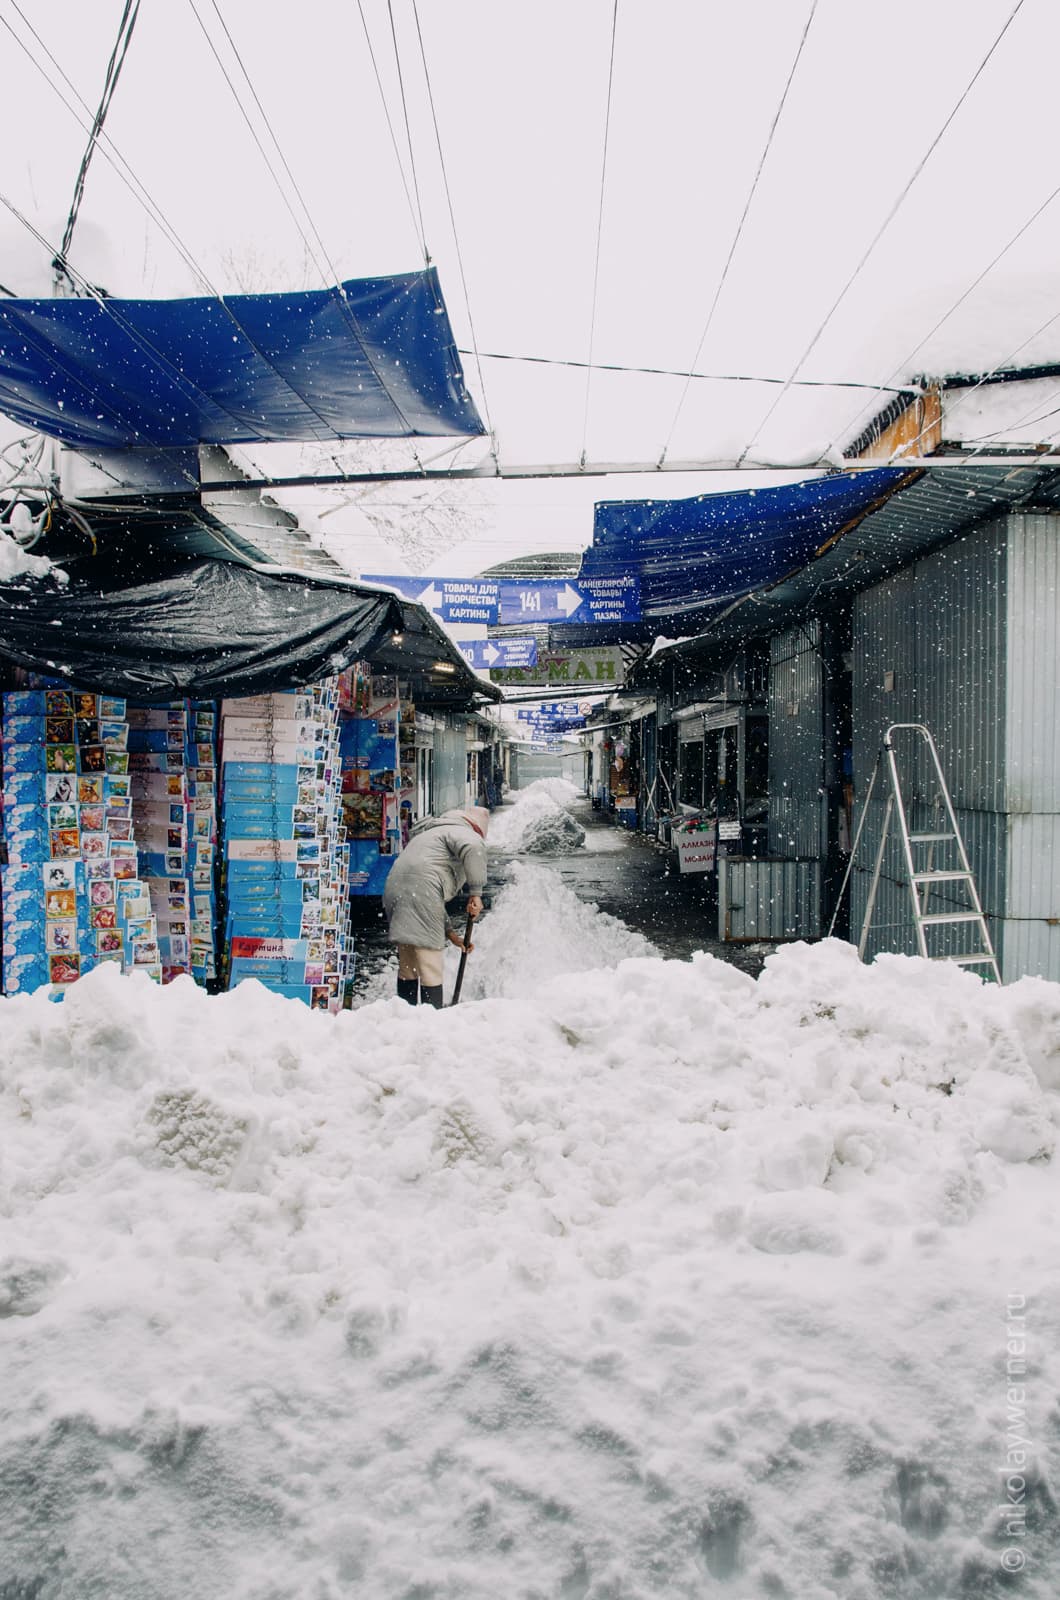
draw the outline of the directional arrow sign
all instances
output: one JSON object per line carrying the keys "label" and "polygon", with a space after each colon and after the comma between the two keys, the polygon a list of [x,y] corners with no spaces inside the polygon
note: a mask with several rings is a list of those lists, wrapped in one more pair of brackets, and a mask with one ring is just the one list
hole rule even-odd
{"label": "directional arrow sign", "polygon": [[612,578],[549,581],[521,584],[505,581],[500,584],[499,619],[502,624],[525,622],[619,623],[640,620],[641,613],[638,576],[633,573],[625,573]]}
{"label": "directional arrow sign", "polygon": [[498,619],[500,585],[494,580],[411,577],[405,575],[364,575],[364,581],[392,588],[405,598],[419,602],[444,621],[452,623],[496,623]]}
{"label": "directional arrow sign", "polygon": [[471,667],[481,670],[533,667],[537,660],[537,641],[531,636],[524,638],[508,638],[501,640],[468,640],[458,643],[458,647]]}
{"label": "directional arrow sign", "polygon": [[520,583],[507,580],[464,579],[394,575],[364,575],[365,581],[387,586],[408,599],[419,602],[445,622],[499,623],[622,623],[641,619],[639,578],[631,572],[612,577]]}

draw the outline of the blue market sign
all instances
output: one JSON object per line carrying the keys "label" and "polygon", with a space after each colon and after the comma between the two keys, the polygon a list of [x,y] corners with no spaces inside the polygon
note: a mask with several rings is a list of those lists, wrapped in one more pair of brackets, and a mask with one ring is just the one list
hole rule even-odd
{"label": "blue market sign", "polygon": [[403,575],[363,575],[363,581],[386,586],[428,608],[443,621],[508,625],[523,623],[621,623],[641,620],[639,577],[630,572],[600,578],[519,583],[512,581],[410,577]]}
{"label": "blue market sign", "polygon": [[567,719],[586,714],[590,703],[570,700],[558,702],[538,702],[525,709],[532,714],[539,713],[550,717]]}
{"label": "blue market sign", "polygon": [[458,647],[470,666],[479,670],[533,667],[537,662],[537,640],[532,637],[497,640],[479,640],[458,642]]}
{"label": "blue market sign", "polygon": [[633,622],[641,619],[639,579],[634,573],[625,573],[617,576],[573,581],[562,580],[518,584],[504,581],[500,586],[500,623],[539,622],[591,624]]}
{"label": "blue market sign", "polygon": [[547,713],[536,709],[518,709],[517,716],[520,720],[528,722],[533,726],[550,728],[577,723],[584,723],[585,717],[575,708],[570,714]]}
{"label": "blue market sign", "polygon": [[430,578],[395,575],[363,575],[363,581],[394,589],[405,598],[416,601],[446,622],[495,624],[498,619],[501,586],[497,581]]}

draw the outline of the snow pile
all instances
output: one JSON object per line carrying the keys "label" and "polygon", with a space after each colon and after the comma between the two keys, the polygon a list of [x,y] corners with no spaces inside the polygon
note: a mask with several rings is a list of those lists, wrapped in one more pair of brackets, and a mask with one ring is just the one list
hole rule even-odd
{"label": "snow pile", "polygon": [[[655,955],[652,944],[620,920],[585,903],[551,871],[539,865],[521,862],[513,864],[511,880],[494,898],[490,910],[474,934],[474,950],[466,966],[462,998],[531,997],[547,983],[560,976],[616,966],[623,959]],[[447,994],[451,992],[450,976],[455,978],[460,952],[451,945],[447,953]]]}
{"label": "snow pile", "polygon": [[32,555],[7,533],[0,529],[0,582],[8,582],[23,577],[53,577],[62,584],[68,583],[68,574],[58,568],[46,557]]}
{"label": "snow pile", "polygon": [[848,946],[782,949],[756,982],[721,962],[634,959],[451,1011],[415,1010],[395,1000],[330,1019],[249,984],[213,1000],[182,978],[164,991],[103,965],[54,1006],[43,994],[0,1002],[0,1360],[5,1376],[0,1445],[0,1594],[146,1600],[563,1597],[585,1600],[934,1600],[1056,1592],[1060,1291],[1054,1265],[1060,1215],[1053,1152],[1060,1071],[1060,987],[1032,979],[1000,991],[955,968],[892,957],[863,969]]}
{"label": "snow pile", "polygon": [[517,801],[531,795],[542,794],[546,795],[558,805],[569,806],[583,798],[582,794],[574,784],[567,779],[554,777],[548,777],[539,779],[515,791]]}
{"label": "snow pile", "polygon": [[580,797],[574,785],[560,778],[540,779],[516,793],[514,803],[491,815],[489,845],[510,853],[568,853],[579,848],[585,840],[585,829],[566,808]]}

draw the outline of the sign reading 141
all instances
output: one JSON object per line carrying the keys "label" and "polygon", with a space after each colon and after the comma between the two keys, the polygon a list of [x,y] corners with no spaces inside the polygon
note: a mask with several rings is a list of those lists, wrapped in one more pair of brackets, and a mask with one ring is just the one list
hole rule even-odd
{"label": "sign reading 141", "polygon": [[[584,604],[584,597],[568,583],[565,583],[555,591],[540,585],[517,592],[521,613],[525,615],[534,614],[541,616],[546,610],[550,616],[554,610],[564,614],[569,617]],[[507,597],[502,595],[502,616],[506,608]]]}
{"label": "sign reading 141", "polygon": [[615,577],[549,581],[521,585],[502,581],[499,588],[499,620],[502,625],[523,621],[595,623],[637,621],[641,617],[639,579],[634,573],[624,573]]}

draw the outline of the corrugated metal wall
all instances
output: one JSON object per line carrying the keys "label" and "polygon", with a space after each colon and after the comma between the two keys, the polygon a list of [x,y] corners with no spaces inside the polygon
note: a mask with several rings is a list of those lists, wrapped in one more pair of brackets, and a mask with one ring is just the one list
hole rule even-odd
{"label": "corrugated metal wall", "polygon": [[[857,597],[855,605],[853,710],[856,825],[886,727],[894,722],[923,721],[933,732],[993,938],[1001,951],[1008,827],[1005,819],[1006,589],[1008,531],[1004,520],[990,524]],[[867,951],[869,957],[882,950],[916,951],[903,856],[892,826]],[[860,931],[889,788],[882,766],[852,878],[852,938]],[[898,748],[911,829],[928,831],[939,826],[927,761],[901,759],[911,741]],[[931,933],[931,953],[965,953],[978,947],[967,924]],[[940,846],[931,864],[940,868],[958,865]],[[947,909],[941,895],[936,909]]]}
{"label": "corrugated metal wall", "polygon": [[1006,708],[1006,795],[1004,809],[1016,813],[1031,812],[1056,813],[1060,806],[1060,690],[1060,519],[1049,515],[1022,514],[1012,517],[1007,599],[1008,661]]}
{"label": "corrugated metal wall", "polygon": [[722,856],[718,863],[719,884],[718,893],[719,936],[722,941],[786,940],[817,937],[820,932],[820,899],[821,865],[818,860],[765,860]]}
{"label": "corrugated metal wall", "polygon": [[819,622],[816,618],[771,640],[768,699],[769,727],[769,788],[768,847],[770,855],[787,858],[823,855],[821,790],[823,782],[823,671]]}
{"label": "corrugated metal wall", "polygon": [[915,624],[919,718],[934,732],[955,806],[973,811],[1005,811],[1005,664],[1007,536],[1005,520],[998,520],[951,545],[915,566]]}
{"label": "corrugated metal wall", "polygon": [[1008,657],[1006,712],[1006,806],[1009,813],[1006,947],[1006,975],[1024,973],[1060,979],[1060,909],[1060,563],[1060,519],[1045,514],[1023,513],[1010,517],[1010,549],[1007,597]]}

